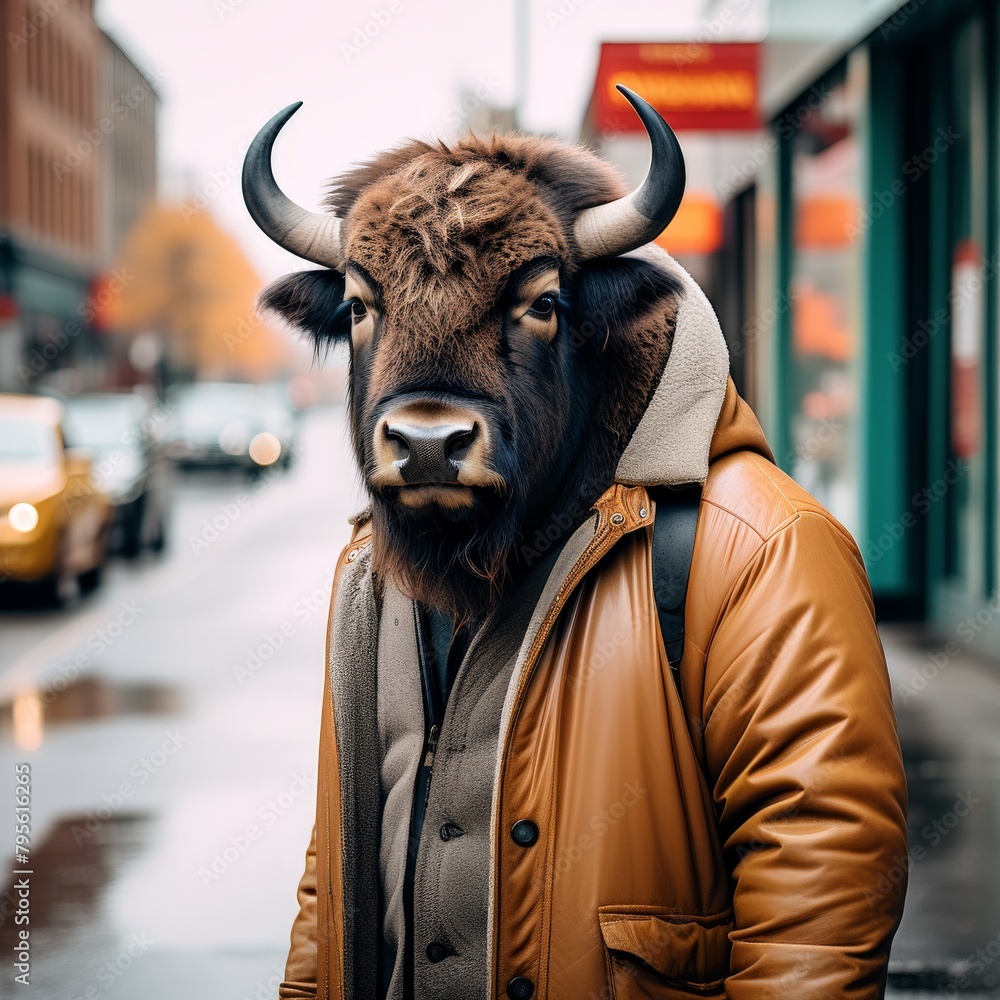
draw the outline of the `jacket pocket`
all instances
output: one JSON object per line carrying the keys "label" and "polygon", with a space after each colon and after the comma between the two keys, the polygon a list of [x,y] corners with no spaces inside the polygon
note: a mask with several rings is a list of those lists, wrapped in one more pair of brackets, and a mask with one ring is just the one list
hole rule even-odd
{"label": "jacket pocket", "polygon": [[606,906],[599,909],[600,927],[605,947],[610,1000],[683,1000],[695,997],[725,1000],[724,982],[730,971],[730,932],[734,927],[732,910],[709,916],[695,916],[676,913],[664,908],[641,906]]}

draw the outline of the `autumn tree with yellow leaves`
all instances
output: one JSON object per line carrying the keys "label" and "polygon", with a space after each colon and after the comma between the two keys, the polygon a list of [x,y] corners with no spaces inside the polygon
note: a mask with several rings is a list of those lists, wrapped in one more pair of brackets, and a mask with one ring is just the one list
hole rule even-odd
{"label": "autumn tree with yellow leaves", "polygon": [[293,356],[287,337],[266,325],[255,312],[254,301],[262,282],[238,245],[217,223],[210,212],[189,202],[171,206],[155,205],[146,213],[126,240],[119,271],[130,276],[106,310],[105,325],[115,330],[139,333],[149,330],[160,335],[173,368],[191,371],[201,378],[237,377],[257,381],[288,371],[293,366]]}

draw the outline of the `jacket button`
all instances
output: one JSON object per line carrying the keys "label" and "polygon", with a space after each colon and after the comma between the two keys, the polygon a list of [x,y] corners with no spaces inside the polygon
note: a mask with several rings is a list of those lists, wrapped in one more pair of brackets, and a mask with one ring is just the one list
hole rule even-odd
{"label": "jacket button", "polygon": [[529,820],[522,820],[515,823],[511,829],[511,835],[513,840],[519,845],[525,847],[530,846],[535,843],[538,838],[538,828],[536,824]]}
{"label": "jacket button", "polygon": [[527,1000],[533,995],[534,989],[533,983],[528,979],[524,977],[514,977],[509,982],[507,986],[507,996],[513,1000]]}
{"label": "jacket button", "polygon": [[450,953],[448,949],[443,945],[437,942],[431,942],[426,949],[426,955],[430,962],[434,963],[438,963],[445,959]]}
{"label": "jacket button", "polygon": [[440,829],[440,838],[445,841],[461,836],[465,831],[459,826],[452,822],[445,822]]}

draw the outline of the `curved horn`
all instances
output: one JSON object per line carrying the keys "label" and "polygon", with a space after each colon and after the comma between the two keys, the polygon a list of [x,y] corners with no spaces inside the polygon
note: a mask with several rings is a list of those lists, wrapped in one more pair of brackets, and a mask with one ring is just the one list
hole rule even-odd
{"label": "curved horn", "polygon": [[686,178],[683,154],[673,130],[650,104],[626,87],[619,85],[618,89],[635,109],[649,136],[652,153],[651,163],[647,176],[639,188],[623,198],[582,211],[575,222],[574,234],[583,259],[616,256],[637,248],[656,238],[671,221],[682,200]]}
{"label": "curved horn", "polygon": [[274,115],[258,133],[248,148],[243,165],[242,186],[245,203],[251,216],[260,229],[278,245],[304,259],[339,270],[344,270],[344,256],[340,237],[341,219],[328,213],[307,211],[293,202],[281,191],[274,177],[271,165],[271,155],[274,142],[282,127],[303,103],[296,102]]}

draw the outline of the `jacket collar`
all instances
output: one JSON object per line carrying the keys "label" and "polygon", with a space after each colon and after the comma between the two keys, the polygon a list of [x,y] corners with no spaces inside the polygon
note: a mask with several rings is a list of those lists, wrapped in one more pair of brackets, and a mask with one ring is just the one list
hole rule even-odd
{"label": "jacket collar", "polygon": [[683,288],[676,315],[674,335],[669,357],[659,384],[618,464],[616,478],[621,483],[640,486],[703,484],[707,478],[710,447],[726,394],[729,374],[729,353],[717,317],[703,292],[686,271],[659,247],[650,244],[634,252],[633,256],[647,260],[675,277]]}

